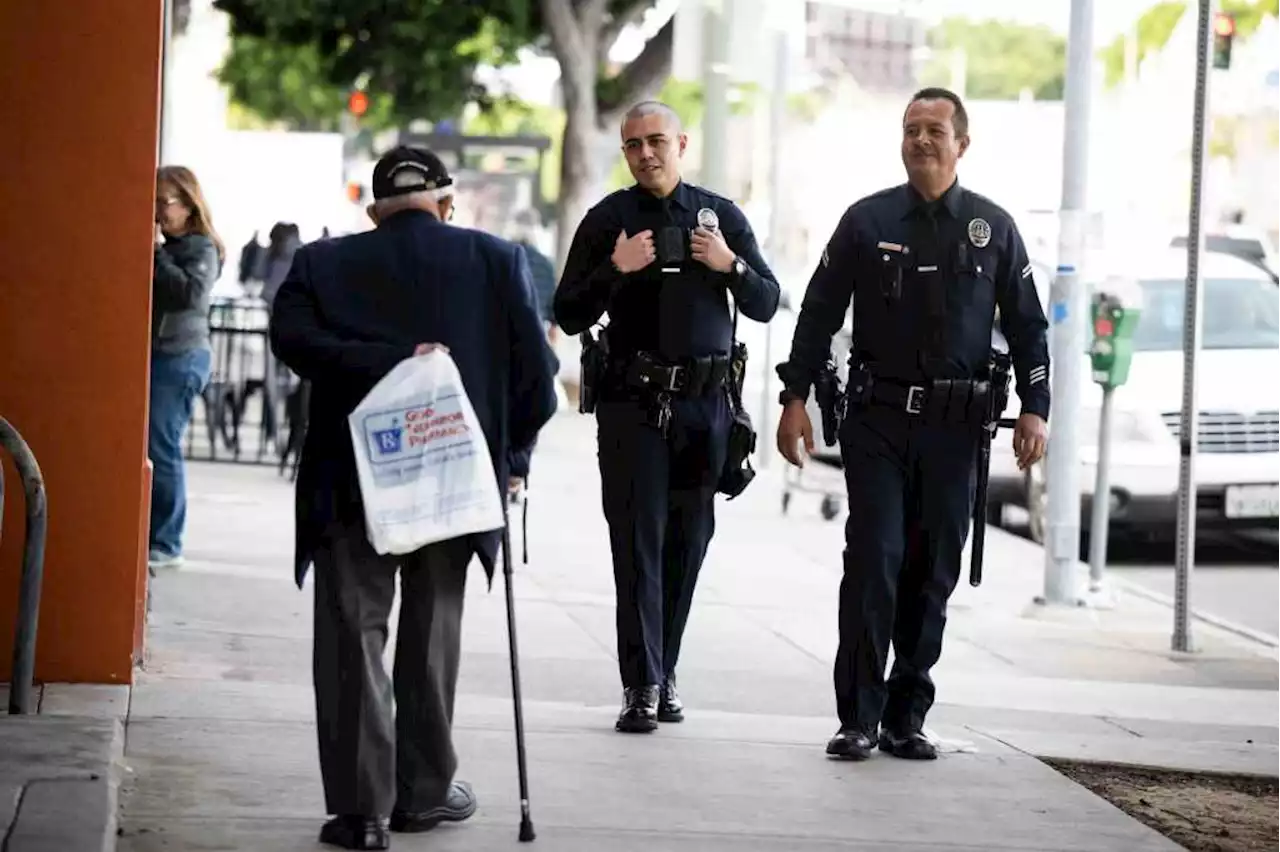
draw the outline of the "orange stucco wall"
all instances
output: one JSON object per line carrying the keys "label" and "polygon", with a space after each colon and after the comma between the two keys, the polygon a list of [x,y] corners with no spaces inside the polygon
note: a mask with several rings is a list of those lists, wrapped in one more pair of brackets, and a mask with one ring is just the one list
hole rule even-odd
{"label": "orange stucco wall", "polygon": [[[38,680],[129,683],[142,635],[146,519],[149,503],[146,451],[150,291],[162,18],[162,0],[62,0],[39,2],[0,1],[0,256],[0,411],[30,442],[44,471],[49,501],[49,531],[37,653]],[[15,471],[6,458],[4,518],[0,544],[0,673],[8,678],[23,527],[23,502]]]}

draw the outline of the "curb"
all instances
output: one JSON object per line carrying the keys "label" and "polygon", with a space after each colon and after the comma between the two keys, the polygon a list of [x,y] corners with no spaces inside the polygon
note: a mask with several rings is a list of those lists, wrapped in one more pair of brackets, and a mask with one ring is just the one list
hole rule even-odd
{"label": "curb", "polygon": [[[1276,637],[1200,610],[1192,609],[1190,613],[1193,619],[1273,649],[1280,649],[1280,637]],[[1168,596],[1141,586],[1131,581],[1115,576],[1114,572],[1108,572],[1107,581],[1129,594],[1174,609],[1175,605],[1174,599]]]}

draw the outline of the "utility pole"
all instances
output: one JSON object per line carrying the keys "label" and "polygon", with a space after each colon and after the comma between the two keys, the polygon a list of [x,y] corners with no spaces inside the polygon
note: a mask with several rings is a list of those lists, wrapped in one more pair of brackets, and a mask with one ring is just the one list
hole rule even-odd
{"label": "utility pole", "polygon": [[1199,0],[1195,99],[1191,153],[1192,157],[1192,186],[1188,232],[1188,265],[1184,311],[1183,342],[1184,362],[1181,425],[1179,433],[1180,453],[1177,530],[1175,565],[1175,620],[1172,638],[1172,650],[1182,652],[1195,650],[1191,630],[1189,596],[1195,556],[1197,490],[1194,477],[1195,459],[1198,447],[1198,408],[1195,378],[1196,358],[1200,343],[1200,325],[1202,301],[1200,259],[1204,250],[1203,215],[1203,190],[1206,153],[1206,122],[1209,82],[1210,31],[1213,0]]}
{"label": "utility pole", "polygon": [[704,99],[704,112],[702,126],[702,157],[700,176],[701,184],[718,193],[726,193],[728,141],[727,137],[731,31],[735,0],[705,0],[703,31],[703,61],[702,68]]}
{"label": "utility pole", "polygon": [[162,42],[161,95],[157,158],[159,165],[168,165],[173,153],[173,76],[172,72],[173,60],[174,0],[164,0],[162,16]]}
{"label": "utility pole", "polygon": [[[768,178],[768,195],[770,208],[767,246],[771,265],[776,269],[783,244],[780,234],[782,219],[782,164],[783,138],[785,131],[789,67],[789,39],[785,29],[779,29],[774,35],[774,71],[771,91],[769,140],[772,150],[770,156]],[[759,429],[766,435],[771,432],[772,416],[776,409],[770,391],[773,369],[772,346],[772,323],[765,323],[763,360],[762,391],[760,403]],[[759,442],[757,449],[761,468],[767,468],[771,454],[771,444],[767,439]]]}
{"label": "utility pole", "polygon": [[1080,606],[1082,602],[1075,586],[1080,534],[1080,507],[1079,428],[1083,354],[1085,350],[1086,303],[1081,271],[1084,260],[1093,52],[1093,0],[1072,0],[1068,44],[1068,64],[1065,91],[1063,178],[1057,273],[1050,290],[1050,320],[1052,324],[1052,424],[1047,461],[1048,515],[1046,525],[1044,595],[1036,601],[1048,605]]}

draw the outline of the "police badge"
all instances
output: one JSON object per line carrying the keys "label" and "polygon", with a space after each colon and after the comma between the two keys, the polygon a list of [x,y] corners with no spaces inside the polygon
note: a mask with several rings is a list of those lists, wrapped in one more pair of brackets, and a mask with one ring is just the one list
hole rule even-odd
{"label": "police badge", "polygon": [[968,225],[968,236],[972,244],[977,248],[983,248],[987,246],[991,240],[992,232],[991,227],[985,219],[979,218],[973,218]]}
{"label": "police badge", "polygon": [[698,210],[696,217],[698,226],[699,226],[711,231],[717,231],[719,223],[717,215],[714,210],[705,207]]}

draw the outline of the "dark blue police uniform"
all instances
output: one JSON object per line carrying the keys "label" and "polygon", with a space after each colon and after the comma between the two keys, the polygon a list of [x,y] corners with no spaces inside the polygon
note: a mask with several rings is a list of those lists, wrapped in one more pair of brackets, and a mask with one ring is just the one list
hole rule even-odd
{"label": "dark blue police uniform", "polygon": [[[683,715],[674,688],[674,673],[698,573],[714,530],[714,497],[725,459],[732,412],[724,386],[734,331],[726,291],[747,318],[766,323],[776,312],[780,288],[762,256],[748,222],[733,201],[682,181],[669,196],[661,199],[637,186],[613,193],[589,211],[575,234],[554,303],[555,321],[569,335],[587,331],[607,312],[608,370],[598,392],[597,419],[603,507],[609,525],[616,586],[618,658],[627,703],[618,730],[653,730],[656,715],[675,722]],[[641,271],[622,275],[610,260],[619,234],[653,230],[656,244],[666,236],[682,231],[687,256],[679,263],[663,262],[663,255]],[[704,207],[716,213],[720,231],[740,262],[727,275],[714,271],[687,255],[687,239]],[[678,390],[660,394],[652,389],[675,384]],[[670,418],[664,429],[660,421],[664,407]]]}
{"label": "dark blue police uniform", "polygon": [[[1022,239],[1007,211],[955,183],[938,201],[927,202],[907,184],[862,199],[845,212],[809,284],[798,320],[789,361],[777,367],[785,386],[781,400],[805,398],[831,352],[831,339],[853,304],[853,329],[847,409],[839,435],[849,500],[839,620],[840,641],[833,674],[841,731],[827,748],[835,755],[865,757],[882,723],[881,748],[903,757],[933,757],[934,751],[919,733],[935,695],[929,672],[940,656],[947,601],[960,576],[962,551],[969,530],[976,480],[975,430],[932,417],[938,380],[977,380],[987,377],[995,315],[1008,342],[1023,411],[1047,419],[1049,408],[1047,325]],[[884,672],[891,640],[896,662],[886,685]]]}

